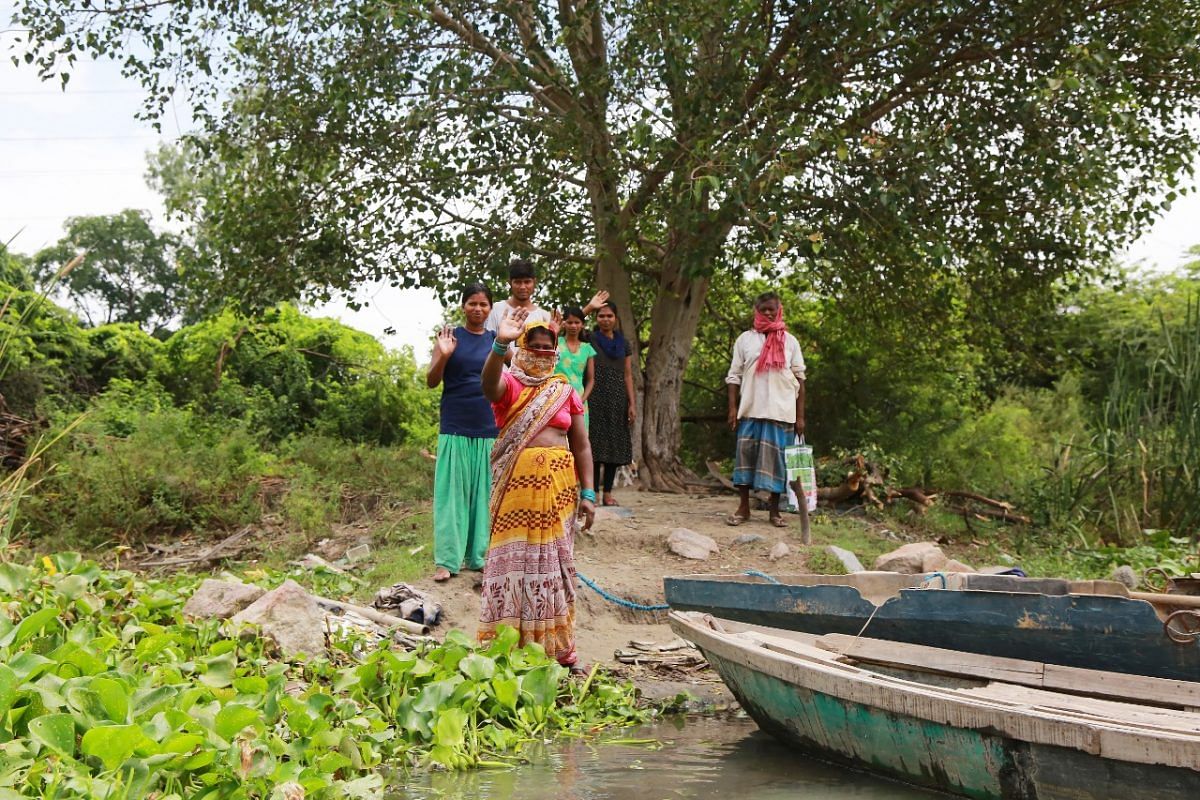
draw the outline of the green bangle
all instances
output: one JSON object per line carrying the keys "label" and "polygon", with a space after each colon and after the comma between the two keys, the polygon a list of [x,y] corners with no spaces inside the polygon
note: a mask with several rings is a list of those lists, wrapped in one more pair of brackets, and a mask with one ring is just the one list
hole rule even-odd
{"label": "green bangle", "polygon": [[498,340],[493,340],[491,347],[492,352],[499,356],[506,356],[508,352],[508,343],[502,343]]}
{"label": "green bangle", "polygon": [[596,499],[596,494],[594,489],[585,488],[580,490],[580,500],[588,500],[594,503]]}

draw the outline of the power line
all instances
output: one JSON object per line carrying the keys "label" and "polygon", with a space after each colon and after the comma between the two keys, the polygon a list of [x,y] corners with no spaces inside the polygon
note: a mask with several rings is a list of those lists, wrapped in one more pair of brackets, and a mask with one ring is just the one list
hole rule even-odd
{"label": "power line", "polygon": [[109,174],[136,174],[143,173],[146,168],[142,167],[117,169],[113,168],[93,169],[88,168],[78,169],[44,169],[22,170],[0,170],[0,177],[18,177],[48,175]]}
{"label": "power line", "polygon": [[96,136],[36,136],[0,137],[1,142],[43,142],[66,141],[106,141],[150,138],[163,139],[173,139],[177,137],[149,133],[145,134],[108,135]]}
{"label": "power line", "polygon": [[117,95],[142,94],[144,90],[136,89],[70,89],[68,90],[0,90],[0,96],[48,96],[91,95]]}

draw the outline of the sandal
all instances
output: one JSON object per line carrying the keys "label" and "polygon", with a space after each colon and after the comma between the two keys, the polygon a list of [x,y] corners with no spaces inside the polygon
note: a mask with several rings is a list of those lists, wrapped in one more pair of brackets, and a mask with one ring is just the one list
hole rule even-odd
{"label": "sandal", "polygon": [[587,677],[591,670],[587,666],[576,663],[568,667],[568,672],[571,677]]}
{"label": "sandal", "polygon": [[749,516],[744,516],[736,514],[730,514],[725,521],[728,526],[739,526],[745,523],[749,520]]}
{"label": "sandal", "polygon": [[606,496],[602,501],[602,505],[607,507],[618,506],[620,505],[615,499],[610,496]]}
{"label": "sandal", "polygon": [[449,570],[444,567],[438,567],[432,577],[435,582],[444,582],[450,579],[453,575]]}
{"label": "sandal", "polygon": [[770,523],[774,526],[778,528],[787,528],[790,524],[781,516],[771,516],[770,519]]}

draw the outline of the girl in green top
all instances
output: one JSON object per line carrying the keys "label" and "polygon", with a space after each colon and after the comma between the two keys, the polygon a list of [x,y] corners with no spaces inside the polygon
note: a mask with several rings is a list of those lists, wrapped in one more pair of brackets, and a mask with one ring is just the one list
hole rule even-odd
{"label": "girl in green top", "polygon": [[563,333],[558,342],[559,357],[555,372],[565,376],[570,384],[580,396],[584,404],[584,415],[585,427],[588,422],[587,401],[594,385],[594,363],[595,351],[592,345],[583,339],[585,316],[583,311],[577,307],[566,307],[563,312],[562,329]]}

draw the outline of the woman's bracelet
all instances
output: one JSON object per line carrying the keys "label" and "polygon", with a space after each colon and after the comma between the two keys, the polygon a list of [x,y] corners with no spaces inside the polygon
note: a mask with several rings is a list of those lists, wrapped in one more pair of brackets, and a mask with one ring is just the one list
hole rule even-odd
{"label": "woman's bracelet", "polygon": [[580,499],[590,501],[594,503],[596,500],[596,493],[594,489],[586,488],[580,489]]}
{"label": "woman's bracelet", "polygon": [[506,356],[508,352],[508,343],[506,342],[502,343],[497,339],[492,342],[491,348],[492,352],[501,357]]}

